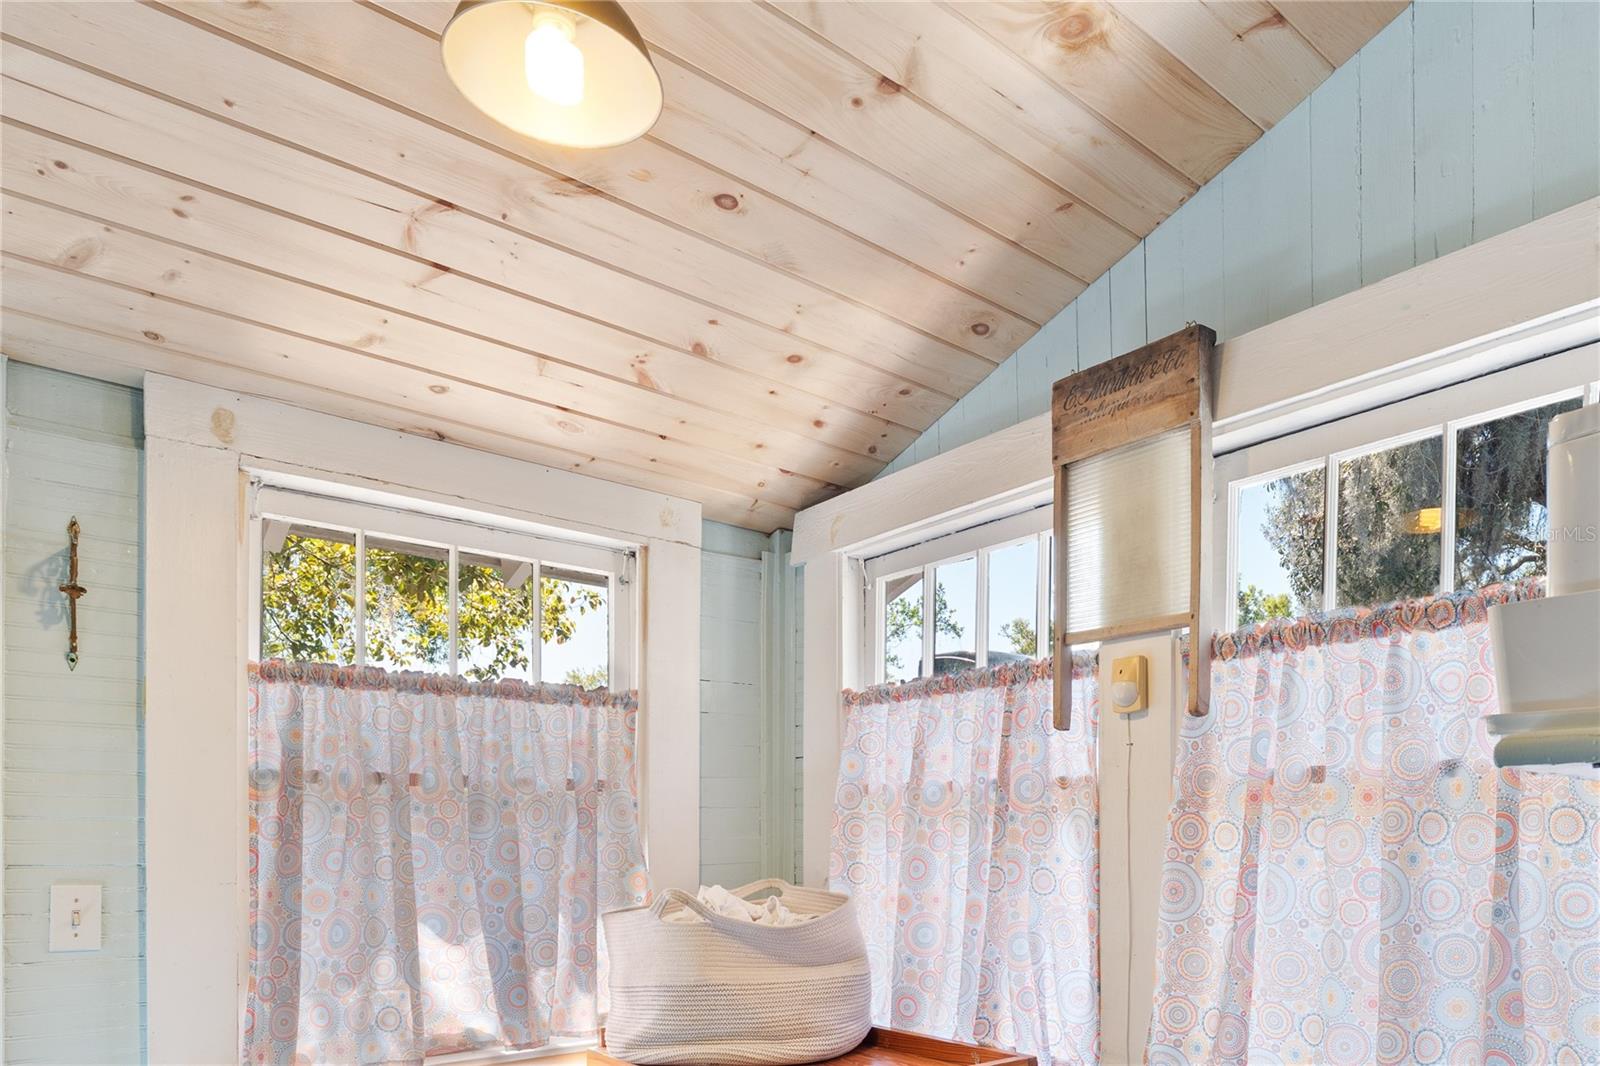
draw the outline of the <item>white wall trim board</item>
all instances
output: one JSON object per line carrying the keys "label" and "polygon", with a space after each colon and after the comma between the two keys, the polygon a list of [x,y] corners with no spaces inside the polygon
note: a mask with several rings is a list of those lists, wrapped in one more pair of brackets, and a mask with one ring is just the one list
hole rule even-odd
{"label": "white wall trim board", "polygon": [[229,1062],[236,1057],[247,929],[245,750],[244,706],[249,538],[246,476],[262,469],[519,520],[637,546],[640,552],[641,797],[654,885],[694,888],[699,874],[700,504],[153,374],[145,379],[147,575],[147,718],[146,765],[148,1053],[152,1062]]}
{"label": "white wall trim board", "polygon": [[1251,412],[1227,422],[1213,437],[1213,452],[1218,456],[1394,403],[1518,365],[1552,353],[1576,348],[1600,339],[1600,300],[1595,300],[1474,340],[1304,396],[1280,407]]}
{"label": "white wall trim board", "polygon": [[246,858],[243,583],[245,534],[244,481],[235,452],[146,436],[146,744],[145,759],[147,1038],[150,1061],[175,1063],[217,1061],[237,1055],[241,989],[247,939],[244,869]]}
{"label": "white wall trim board", "polygon": [[1559,348],[1593,341],[1600,328],[1600,200],[1580,203],[1231,339],[1219,347],[1214,437],[1224,440],[1228,449],[1252,442],[1243,436],[1250,426],[1270,437],[1351,412],[1338,404],[1387,402],[1494,368],[1475,364],[1487,350],[1502,349],[1528,331],[1542,333],[1558,328],[1572,334],[1565,340],[1546,342]]}
{"label": "white wall trim board", "polygon": [[306,476],[390,494],[399,493],[535,522],[636,542],[646,539],[701,546],[700,504],[684,499],[317,412],[277,401],[228,391],[156,374],[146,376],[147,434],[202,447],[230,449],[249,459],[252,468]]}
{"label": "white wall trim board", "polygon": [[[836,781],[842,732],[840,693],[845,677],[856,677],[859,640],[853,638],[849,616],[860,617],[860,610],[846,608],[846,556],[837,552],[822,554],[804,566],[804,689],[802,743],[802,883],[818,887],[827,885]],[[859,609],[861,595],[858,582],[851,606]]]}
{"label": "white wall trim board", "polygon": [[[1155,945],[1161,910],[1160,901],[1179,723],[1187,705],[1186,674],[1180,644],[1170,632],[1103,644],[1099,666],[1100,716],[1099,795],[1100,939],[1102,1060],[1106,1063],[1140,1063],[1147,1038],[1157,970]],[[1117,657],[1142,654],[1148,658],[1150,710],[1127,716],[1113,712],[1109,699],[1112,664]]]}
{"label": "white wall trim board", "polygon": [[881,478],[802,511],[795,518],[793,562],[806,565],[830,551],[858,555],[890,550],[921,539],[928,539],[1049,500],[1051,488],[1049,415],[1036,416]]}

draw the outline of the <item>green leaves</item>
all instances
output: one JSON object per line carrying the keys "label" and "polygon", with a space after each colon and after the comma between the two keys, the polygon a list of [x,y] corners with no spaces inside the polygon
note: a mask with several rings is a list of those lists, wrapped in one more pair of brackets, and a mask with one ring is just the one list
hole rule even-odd
{"label": "green leaves", "polygon": [[1269,619],[1288,618],[1294,616],[1289,594],[1269,594],[1251,582],[1237,593],[1237,607],[1238,625],[1243,626],[1253,625]]}
{"label": "green leaves", "polygon": [[[263,554],[261,657],[346,664],[356,662],[355,633],[356,552],[354,543],[291,532],[278,552]],[[537,614],[532,581],[511,589],[497,566],[463,564],[459,566],[457,615],[458,669],[473,680],[493,680],[530,667],[536,617],[539,640],[546,644],[564,644],[574,638],[579,617],[605,607],[605,593],[596,587],[550,577],[540,579]],[[370,543],[366,551],[365,610],[366,661],[391,668],[443,670],[449,663],[449,568],[448,559]],[[605,666],[569,673],[582,675],[572,682],[593,688],[605,684]]]}
{"label": "green leaves", "polygon": [[[886,646],[893,646],[914,630],[920,640],[923,624],[922,597],[902,595],[889,602],[885,610]],[[941,583],[935,583],[935,631],[955,638],[963,635],[964,629],[956,620],[947,600],[945,586]],[[898,655],[891,651],[886,653],[885,664],[895,668],[902,665]]]}
{"label": "green leaves", "polygon": [[1038,638],[1035,626],[1023,618],[1019,617],[1003,624],[1000,628],[1000,634],[1009,642],[1016,653],[1035,658],[1038,653]]}

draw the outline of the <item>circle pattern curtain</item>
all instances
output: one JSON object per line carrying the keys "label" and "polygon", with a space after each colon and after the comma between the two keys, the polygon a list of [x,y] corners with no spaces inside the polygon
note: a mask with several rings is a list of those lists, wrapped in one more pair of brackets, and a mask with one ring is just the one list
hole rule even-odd
{"label": "circle pattern curtain", "polygon": [[537,1048],[555,1038],[594,1035],[603,1006],[599,914],[644,902],[646,883],[639,830],[635,764],[636,698],[559,686],[465,683],[456,679],[364,669],[266,663],[252,674],[249,689],[249,729],[251,953],[241,1058],[247,1062],[415,1063],[426,1055],[480,1048]]}
{"label": "circle pattern curtain", "polygon": [[1486,615],[1488,604],[1538,593],[1524,585],[1263,627],[1216,640],[1209,715],[1182,721],[1158,938],[1158,973],[1148,1052],[1151,1064],[1596,1063],[1600,1053],[1600,782],[1495,767],[1483,717],[1498,710]]}
{"label": "circle pattern curtain", "polygon": [[1033,1053],[1042,1066],[1099,1061],[1098,939],[1097,710],[1093,661],[1084,660],[1073,671],[1075,719],[1070,732],[1051,728],[1051,664],[1018,664],[845,694],[847,717],[837,790],[830,870],[832,888],[855,896],[866,939],[873,984],[874,1024]]}

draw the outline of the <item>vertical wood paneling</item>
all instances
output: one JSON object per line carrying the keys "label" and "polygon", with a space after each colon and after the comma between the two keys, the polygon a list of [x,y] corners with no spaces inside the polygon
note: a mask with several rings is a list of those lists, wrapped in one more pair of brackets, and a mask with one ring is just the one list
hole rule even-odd
{"label": "vertical wood paneling", "polygon": [[1534,213],[1540,217],[1600,194],[1600,104],[1600,4],[1544,1],[1534,5]]}
{"label": "vertical wood paneling", "polygon": [[1009,359],[991,373],[979,386],[984,390],[980,402],[969,407],[967,429],[967,440],[975,440],[1013,424],[1018,420],[1018,368],[1016,359]]}
{"label": "vertical wood paneling", "polygon": [[1335,71],[1311,97],[1311,259],[1313,304],[1361,288],[1360,82],[1362,56],[1358,56]]}
{"label": "vertical wood paneling", "polygon": [[957,442],[957,447],[978,437],[984,409],[991,403],[992,374],[960,400],[961,411],[959,421],[952,424],[952,434]]}
{"label": "vertical wood paneling", "polygon": [[1029,418],[1048,410],[1049,392],[1052,381],[1047,350],[1058,330],[1059,315],[1054,317],[1020,348],[1013,359],[1017,367],[1017,386],[1018,420]]}
{"label": "vertical wood paneling", "polygon": [[1415,199],[1413,115],[1412,12],[1408,9],[1360,52],[1361,243],[1362,284],[1368,284],[1414,266],[1414,219]]}
{"label": "vertical wood paneling", "polygon": [[1049,325],[1053,327],[1052,340],[1047,354],[1050,382],[1054,382],[1082,368],[1084,364],[1080,356],[1078,337],[1078,308],[1075,302],[1056,316]]}
{"label": "vertical wood paneling", "polygon": [[1147,315],[1145,265],[1145,243],[1141,242],[1109,270],[1111,329],[1111,347],[1114,354],[1120,354],[1144,345],[1147,339]]}
{"label": "vertical wood paneling", "polygon": [[1181,329],[1185,322],[1183,295],[1184,291],[1183,230],[1181,220],[1174,218],[1163,223],[1145,240],[1146,336],[1158,338]]}
{"label": "vertical wood paneling", "polygon": [[1533,5],[1526,3],[1481,3],[1474,6],[1473,52],[1474,118],[1474,202],[1473,241],[1482,240],[1530,221],[1533,216]]}
{"label": "vertical wood paneling", "polygon": [[[701,573],[700,768],[701,777],[701,883],[734,886],[759,878],[762,864],[763,758],[762,744],[762,572],[759,536],[706,522],[711,532],[710,543],[723,551],[702,550]],[[736,534],[748,534],[756,557],[749,558],[750,548],[736,541]]]}
{"label": "vertical wood paneling", "polygon": [[1110,308],[1110,277],[1102,275],[1075,301],[1078,308],[1077,325],[1079,370],[1105,361],[1117,354],[1112,347]]}
{"label": "vertical wood paneling", "polygon": [[919,435],[911,450],[913,464],[935,456],[941,452],[940,422],[936,421],[933,425]]}
{"label": "vertical wood paneling", "polygon": [[1303,101],[1274,127],[1275,136],[1267,144],[1266,164],[1270,178],[1263,203],[1263,217],[1257,226],[1268,236],[1265,257],[1268,264],[1266,279],[1268,322],[1287,317],[1312,305],[1311,224],[1311,154],[1309,101]]}
{"label": "vertical wood paneling", "polygon": [[[6,367],[4,630],[5,989],[4,1057],[7,1062],[137,1062],[143,1054],[142,861],[140,786],[142,652],[139,637],[142,600],[140,501],[142,432],[138,391],[13,362]],[[49,885],[62,881],[102,884],[104,946],[96,953],[54,954],[47,951]],[[65,526],[74,514],[82,521],[81,581],[91,592],[80,602],[79,625],[83,659],[75,672],[66,668],[67,620],[56,586],[66,578]]]}
{"label": "vertical wood paneling", "polygon": [[966,442],[965,425],[967,410],[965,395],[945,412],[934,425],[939,431],[939,447],[933,454],[955,448]]}
{"label": "vertical wood paneling", "polygon": [[1221,185],[1223,230],[1220,248],[1224,283],[1224,317],[1219,333],[1223,336],[1237,336],[1269,321],[1270,257],[1272,238],[1267,225],[1263,224],[1264,209],[1272,177],[1268,169],[1271,145],[1264,136],[1231,164]]}
{"label": "vertical wood paneling", "polygon": [[[1015,353],[1019,419],[1039,413],[1040,345],[1049,381],[1136,346],[1133,309],[1142,304],[1146,337],[1160,337],[1193,320],[1213,326],[1222,341],[1600,193],[1600,4],[1518,0],[1469,4],[1455,0],[1426,0],[1406,10],[1277,124]],[[960,405],[914,443],[900,469],[993,429],[994,407],[983,396],[981,405]],[[985,414],[972,424],[974,406]]]}
{"label": "vertical wood paneling", "polygon": [[1472,240],[1473,184],[1473,3],[1438,0],[1414,6],[1416,153],[1416,212],[1415,257],[1418,264],[1467,246]]}
{"label": "vertical wood paneling", "polygon": [[1201,189],[1175,217],[1181,218],[1183,234],[1185,320],[1207,325],[1221,333],[1224,329],[1226,299],[1222,255],[1224,227],[1223,212],[1223,181],[1214,181]]}

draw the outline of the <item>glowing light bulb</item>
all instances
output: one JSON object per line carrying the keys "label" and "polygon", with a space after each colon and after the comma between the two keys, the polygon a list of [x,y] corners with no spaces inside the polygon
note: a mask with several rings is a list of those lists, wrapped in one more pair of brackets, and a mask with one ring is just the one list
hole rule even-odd
{"label": "glowing light bulb", "polygon": [[542,98],[561,106],[572,107],[581,103],[584,95],[584,59],[581,51],[574,42],[576,28],[573,22],[559,13],[546,11],[536,15],[533,29],[526,39],[524,54],[525,75],[530,90]]}

